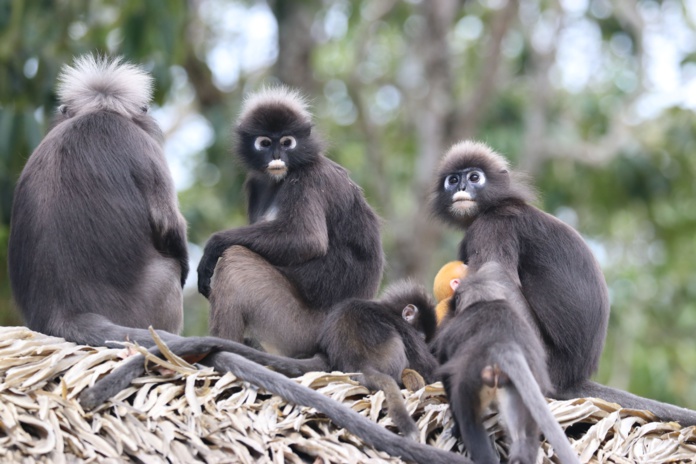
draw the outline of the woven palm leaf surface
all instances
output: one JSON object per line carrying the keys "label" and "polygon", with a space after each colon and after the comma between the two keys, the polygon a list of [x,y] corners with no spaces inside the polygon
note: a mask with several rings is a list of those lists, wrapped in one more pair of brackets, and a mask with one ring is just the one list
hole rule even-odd
{"label": "woven palm leaf surface", "polygon": [[[335,426],[325,417],[310,408],[299,407],[266,393],[228,373],[220,374],[209,368],[197,368],[173,357],[160,363],[163,367],[146,374],[108,403],[92,412],[83,411],[76,399],[81,391],[118,366],[128,352],[139,348],[113,349],[79,346],[59,338],[45,336],[21,327],[0,327],[0,462],[48,462],[53,463],[138,461],[147,463],[238,462],[246,463],[321,462],[329,463],[400,462],[363,444],[358,438]],[[579,399],[571,401],[550,401],[551,410],[571,438],[572,445],[584,462],[696,462],[696,427],[681,428],[678,424],[655,422],[651,413],[618,409],[616,405],[597,400]],[[461,445],[451,434],[452,420],[442,386],[437,383],[415,392],[406,392],[407,407],[419,424],[421,441],[446,450],[461,450]],[[348,374],[316,372],[294,380],[327,395],[386,427],[394,428],[385,412],[384,396],[380,391],[374,394],[351,380]],[[489,434],[494,435],[501,455],[506,455],[503,432],[493,412],[487,420]],[[557,462],[552,449],[545,443],[537,462]]]}

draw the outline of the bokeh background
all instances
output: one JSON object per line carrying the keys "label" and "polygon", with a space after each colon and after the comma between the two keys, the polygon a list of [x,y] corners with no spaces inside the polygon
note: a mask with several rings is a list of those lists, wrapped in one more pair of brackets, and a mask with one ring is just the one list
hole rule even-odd
{"label": "bokeh background", "polygon": [[[0,325],[22,323],[11,301],[6,260],[13,187],[24,163],[47,129],[56,106],[54,87],[60,67],[85,51],[116,54],[143,65],[157,80],[153,113],[166,133],[166,151],[189,228],[193,270],[210,233],[245,223],[243,173],[230,152],[231,129],[245,93],[265,85],[282,82],[300,88],[312,101],[318,128],[329,142],[329,156],[348,168],[384,221],[383,238],[388,261],[385,282],[409,275],[429,285],[440,265],[454,257],[461,234],[433,221],[425,206],[433,169],[442,153],[455,141],[468,137],[483,140],[511,159],[513,165],[531,174],[541,194],[538,205],[579,230],[599,259],[611,291],[612,311],[608,338],[597,380],[640,394],[696,408],[696,21],[696,1],[611,0],[412,0],[333,1],[325,0],[225,1],[0,0]],[[207,329],[207,302],[195,292],[195,272],[187,285],[186,334],[204,334]]]}

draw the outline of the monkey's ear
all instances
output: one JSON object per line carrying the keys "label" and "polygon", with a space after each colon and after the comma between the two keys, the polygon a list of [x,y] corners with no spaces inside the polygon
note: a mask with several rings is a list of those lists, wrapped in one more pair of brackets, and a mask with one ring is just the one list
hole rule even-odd
{"label": "monkey's ear", "polygon": [[409,323],[413,323],[416,317],[417,317],[418,309],[415,305],[411,304],[409,304],[403,308],[402,312],[402,316],[405,321]]}
{"label": "monkey's ear", "polygon": [[450,281],[450,286],[453,292],[457,289],[460,283],[460,279],[456,278],[451,280]]}
{"label": "monkey's ear", "polygon": [[142,112],[143,113],[147,113],[149,110],[149,105],[143,105],[145,106],[141,106],[140,109]]}
{"label": "monkey's ear", "polygon": [[68,106],[66,105],[60,105],[58,109],[60,113],[64,115],[67,114],[68,110]]}

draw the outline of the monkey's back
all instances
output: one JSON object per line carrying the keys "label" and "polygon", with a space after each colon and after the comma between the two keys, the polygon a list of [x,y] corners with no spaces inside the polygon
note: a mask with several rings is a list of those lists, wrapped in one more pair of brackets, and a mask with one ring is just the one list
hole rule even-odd
{"label": "monkey's back", "polygon": [[[530,205],[517,203],[511,203],[483,213],[475,219],[468,229],[461,247],[462,255],[470,257],[470,263],[476,260],[476,249],[479,243],[496,240],[501,236],[515,236],[517,240],[516,247],[519,253],[518,273],[522,291],[537,319],[544,321],[539,325],[544,343],[551,348],[549,364],[554,385],[564,387],[589,377],[596,369],[602,349],[607,327],[609,311],[608,290],[600,267],[586,243],[576,231],[556,218]],[[577,348],[590,346],[592,351]]]}
{"label": "monkey's back", "polygon": [[[327,314],[319,339],[319,346],[328,358],[331,368],[348,372],[362,371],[367,366],[377,366],[377,370],[392,375],[398,370],[406,367],[404,349],[403,345],[392,347],[394,340],[399,340],[399,334],[395,327],[396,317],[388,312],[383,306],[374,301],[352,298],[338,304]],[[389,359],[383,355],[387,352],[393,356],[393,349],[401,351],[399,366],[389,366]]]}
{"label": "monkey's back", "polygon": [[453,376],[457,379],[465,379],[478,389],[482,386],[481,372],[483,368],[495,362],[496,354],[505,349],[520,349],[541,389],[547,392],[550,388],[543,346],[536,333],[522,317],[504,300],[478,302],[468,307],[447,321],[445,326],[437,335],[432,345],[434,353],[442,366],[441,373],[446,376]]}
{"label": "monkey's back", "polygon": [[281,271],[296,285],[311,307],[317,309],[326,309],[341,301],[351,298],[361,298],[370,299],[376,294],[381,278],[384,260],[380,232],[379,218],[367,203],[360,188],[350,178],[346,170],[327,158],[321,157],[316,164],[302,173],[302,177],[297,180],[291,176],[283,182],[305,182],[305,189],[316,189],[323,194],[329,243],[326,255],[297,264],[279,267]]}
{"label": "monkey's back", "polygon": [[[101,314],[122,325],[147,327],[152,321],[142,321],[140,290],[144,285],[157,285],[158,281],[145,282],[147,267],[160,257],[152,243],[148,206],[139,184],[145,181],[159,182],[157,175],[147,175],[156,171],[152,153],[162,153],[157,143],[138,126],[125,117],[110,111],[99,111],[68,119],[60,123],[48,134],[29,159],[17,184],[13,205],[9,252],[10,279],[15,299],[30,328],[52,334],[58,334],[65,315],[77,315],[89,312]],[[155,275],[158,269],[150,269]]]}

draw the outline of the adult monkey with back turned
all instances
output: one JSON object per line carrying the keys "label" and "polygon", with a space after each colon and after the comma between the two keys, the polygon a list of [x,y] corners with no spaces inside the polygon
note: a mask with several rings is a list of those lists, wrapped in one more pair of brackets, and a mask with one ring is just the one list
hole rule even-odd
{"label": "adult monkey with back turned", "polygon": [[[177,334],[182,326],[182,287],[188,272],[188,259],[185,221],[179,212],[175,189],[161,146],[163,138],[161,131],[148,112],[152,83],[151,77],[135,66],[121,62],[120,57],[112,60],[85,55],[63,69],[57,91],[62,104],[54,125],[26,163],[15,190],[9,244],[9,275],[15,300],[29,328],[82,344],[103,345],[108,341],[132,340],[145,345],[152,345],[152,338],[146,329],[149,325]],[[161,332],[162,338],[171,339],[170,333]]]}
{"label": "adult monkey with back turned", "polygon": [[378,218],[366,202],[359,187],[351,181],[346,170],[324,156],[322,142],[312,131],[312,118],[302,97],[296,92],[283,87],[264,90],[247,98],[239,117],[236,152],[249,171],[247,183],[249,225],[216,233],[208,240],[198,268],[198,290],[211,300],[210,330],[212,334],[239,342],[247,335],[259,341],[267,351],[295,357],[307,356],[317,352],[317,342],[322,320],[333,305],[348,298],[373,298],[382,275],[383,259]]}
{"label": "adult monkey with back turned", "polygon": [[496,402],[504,426],[511,438],[508,460],[510,464],[535,463],[540,445],[539,435],[541,431],[554,448],[554,452],[563,464],[580,463],[560,426],[550,411],[543,394],[551,390],[544,350],[538,332],[524,315],[528,310],[519,288],[497,262],[490,261],[483,264],[474,274],[461,279],[453,296],[448,302],[449,312],[431,346],[442,365],[438,371],[444,385],[458,431],[471,458],[478,464],[493,464],[498,462],[483,424],[486,408],[490,402]]}
{"label": "adult monkey with back turned", "polygon": [[467,231],[459,249],[459,257],[474,272],[487,261],[497,261],[505,268],[521,287],[530,309],[529,319],[538,329],[545,347],[551,381],[555,391],[554,397],[564,399],[592,396],[619,403],[624,407],[650,410],[663,420],[677,420],[683,425],[696,424],[696,412],[641,397],[588,380],[596,370],[604,343],[609,313],[608,291],[600,268],[586,244],[577,232],[557,219],[528,204],[534,196],[522,181],[511,176],[507,161],[484,144],[465,141],[453,146],[444,157],[438,169],[433,190],[433,210],[440,218]]}

